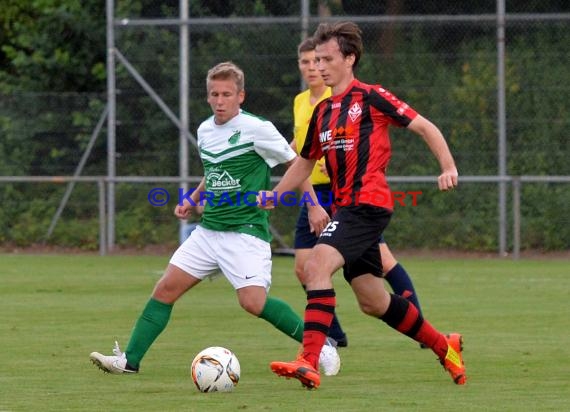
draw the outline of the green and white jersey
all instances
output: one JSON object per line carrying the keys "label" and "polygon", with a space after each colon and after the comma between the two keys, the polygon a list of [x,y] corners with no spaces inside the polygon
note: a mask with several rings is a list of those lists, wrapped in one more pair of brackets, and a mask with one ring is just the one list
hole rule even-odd
{"label": "green and white jersey", "polygon": [[208,229],[218,231],[231,231],[249,234],[269,242],[272,238],[269,231],[268,212],[256,207],[256,196],[259,191],[271,189],[270,180],[270,169],[276,165],[294,159],[296,155],[287,142],[271,122],[241,110],[238,115],[223,125],[215,124],[213,115],[198,127],[197,136],[200,155],[204,166],[205,192],[200,196],[205,207],[201,222],[202,226]]}

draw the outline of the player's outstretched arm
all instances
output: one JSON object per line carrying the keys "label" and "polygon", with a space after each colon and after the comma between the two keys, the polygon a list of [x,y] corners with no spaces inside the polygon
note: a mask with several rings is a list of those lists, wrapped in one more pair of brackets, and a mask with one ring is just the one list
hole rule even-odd
{"label": "player's outstretched arm", "polygon": [[281,193],[289,192],[301,187],[302,183],[307,180],[310,175],[316,161],[311,159],[307,159],[297,156],[293,162],[279,182],[272,191],[260,191],[257,197],[257,202],[259,207],[266,210],[274,208],[277,204],[278,199]]}
{"label": "player's outstretched arm", "polygon": [[458,173],[455,162],[444,137],[440,130],[429,120],[418,114],[416,118],[408,125],[408,129],[416,133],[422,137],[440,164],[441,173],[438,179],[438,183],[439,189],[444,191],[453,189],[458,183]]}
{"label": "player's outstretched arm", "polygon": [[[301,192],[301,199],[305,200],[308,211],[308,216],[310,232],[315,234],[317,237],[323,231],[330,221],[330,217],[324,208],[320,205],[319,200],[309,178],[302,182],[299,188]],[[291,144],[292,149],[295,151],[296,145],[294,140]],[[287,164],[288,168],[295,162],[296,158]]]}

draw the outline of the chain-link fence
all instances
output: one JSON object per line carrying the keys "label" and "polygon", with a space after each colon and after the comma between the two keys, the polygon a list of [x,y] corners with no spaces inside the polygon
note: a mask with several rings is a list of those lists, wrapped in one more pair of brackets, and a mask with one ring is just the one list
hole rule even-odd
{"label": "chain-link fence", "polygon": [[[449,248],[489,251],[513,247],[514,237],[499,230],[514,225],[510,182],[504,187],[507,198],[501,201],[498,181],[508,175],[570,176],[568,130],[570,115],[567,57],[570,53],[570,4],[547,0],[506,2],[504,17],[496,1],[469,2],[395,1],[190,1],[186,16],[178,1],[109,1],[113,18],[108,27],[113,85],[108,83],[108,100],[102,95],[16,95],[2,100],[0,113],[9,113],[15,121],[2,126],[10,139],[25,139],[27,149],[7,156],[3,174],[70,175],[78,172],[77,165],[93,141],[81,175],[132,176],[202,176],[202,166],[191,140],[199,123],[211,114],[205,99],[205,75],[210,66],[230,59],[245,69],[247,97],[243,109],[270,119],[287,138],[292,135],[292,99],[302,89],[295,52],[299,40],[312,33],[321,20],[354,20],[362,28],[365,52],[357,74],[362,81],[382,84],[438,125],[447,137],[462,176],[498,176],[494,182],[464,182],[454,194],[438,194],[434,183],[394,181],[393,191],[420,191],[417,206],[398,207],[386,235],[394,248]],[[149,243],[177,243],[176,221],[171,213],[180,184],[120,183],[113,183],[107,193],[113,224],[106,228],[114,233],[111,244],[139,246]],[[570,191],[567,183],[524,182],[520,190],[521,248],[561,250],[570,249]],[[3,189],[5,226],[0,241],[25,244],[42,240],[67,188],[14,183]],[[81,183],[73,191],[49,242],[95,248],[99,227],[95,186]],[[393,152],[389,176],[432,176],[438,173],[437,163],[421,139],[406,131],[395,130],[392,135]],[[291,244],[297,211],[277,208],[272,215],[272,223],[283,243]],[[167,207],[151,207],[147,197],[150,190],[162,185],[172,196]],[[104,112],[106,120],[98,138],[91,134]],[[504,168],[501,172],[501,133],[505,136]],[[181,152],[181,133],[188,146],[187,155]],[[25,166],[26,173],[15,173],[16,162]],[[181,35],[189,41],[187,50],[181,49]],[[501,97],[502,84],[505,97],[503,117]],[[180,110],[188,104],[187,121]],[[281,175],[284,168],[276,168],[274,175]],[[31,201],[30,193],[43,193]],[[504,22],[504,40],[500,30]]]}

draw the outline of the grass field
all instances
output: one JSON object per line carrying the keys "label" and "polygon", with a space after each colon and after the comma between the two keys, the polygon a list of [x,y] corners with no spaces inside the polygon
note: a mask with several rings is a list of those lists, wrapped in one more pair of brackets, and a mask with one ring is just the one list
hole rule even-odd
{"label": "grass field", "polygon": [[[441,331],[462,331],[465,339],[465,359],[469,380],[465,387],[455,387],[429,350],[421,350],[416,343],[396,333],[380,321],[360,314],[350,290],[340,275],[335,276],[339,317],[349,335],[349,347],[340,349],[343,365],[338,377],[325,377],[317,391],[304,391],[297,381],[277,378],[267,368],[271,360],[289,360],[295,356],[298,345],[261,320],[249,316],[239,308],[233,291],[224,279],[205,282],[184,296],[176,305],[169,325],[148,353],[137,376],[105,375],[88,361],[90,351],[110,352],[115,338],[125,347],[134,322],[169,258],[149,256],[0,255],[0,411],[394,411],[407,410],[430,411],[533,411],[570,409],[570,262],[566,260],[543,260],[451,259],[406,258],[401,261],[413,276],[426,317]],[[198,394],[189,377],[189,363],[199,350],[212,345],[227,346],[239,356],[242,372],[240,383],[233,393]],[[305,298],[292,272],[292,258],[275,257],[272,294],[288,300],[301,314]]]}

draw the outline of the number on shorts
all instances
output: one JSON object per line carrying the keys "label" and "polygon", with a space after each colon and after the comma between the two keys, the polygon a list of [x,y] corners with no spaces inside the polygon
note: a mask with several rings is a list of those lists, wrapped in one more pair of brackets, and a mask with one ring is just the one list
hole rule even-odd
{"label": "number on shorts", "polygon": [[338,221],[330,221],[327,225],[323,231],[323,233],[326,232],[333,232],[337,229]]}

